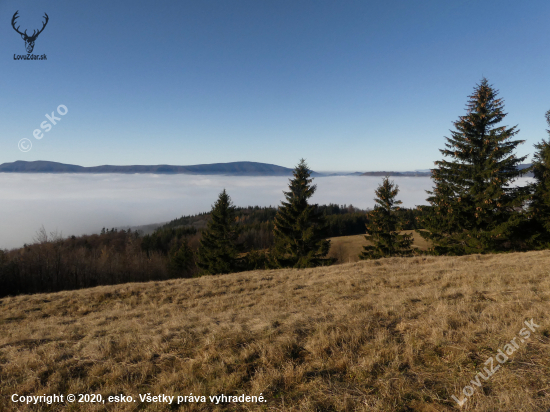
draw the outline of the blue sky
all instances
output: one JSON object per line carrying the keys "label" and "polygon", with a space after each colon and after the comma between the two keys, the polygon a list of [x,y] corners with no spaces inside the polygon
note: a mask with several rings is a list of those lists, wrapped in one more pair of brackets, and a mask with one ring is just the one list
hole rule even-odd
{"label": "blue sky", "polygon": [[[463,112],[469,94],[484,75],[499,90],[506,103],[506,125],[520,125],[518,138],[527,140],[517,154],[530,154],[534,143],[547,136],[544,114],[550,107],[550,2],[546,1],[327,1],[91,1],[55,1],[0,2],[0,76],[2,131],[0,135],[0,163],[21,160],[46,160],[90,166],[105,164],[195,164],[249,160],[293,167],[303,156],[314,170],[407,170],[431,168],[453,123]],[[34,54],[47,54],[47,61],[14,61],[13,54],[25,54],[24,42],[9,24],[17,9],[22,30],[40,28],[44,11],[51,19],[36,41]],[[69,112],[38,141],[32,134],[59,105],[65,105]],[[32,141],[33,149],[23,154],[16,144],[24,137]]]}

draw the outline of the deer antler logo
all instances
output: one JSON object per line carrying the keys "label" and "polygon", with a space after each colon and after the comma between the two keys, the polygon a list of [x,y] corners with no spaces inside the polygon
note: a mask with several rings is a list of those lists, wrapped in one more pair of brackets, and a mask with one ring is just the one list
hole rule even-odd
{"label": "deer antler logo", "polygon": [[16,28],[15,26],[16,20],[19,16],[17,10],[15,14],[14,14],[11,22],[14,29],[17,33],[19,33],[25,42],[25,46],[28,53],[32,53],[34,48],[35,41],[39,34],[43,31],[47,24],[49,20],[48,14],[44,13],[45,22],[43,22],[43,27],[37,33],[35,29],[30,37],[27,34],[27,30],[23,33],[19,31],[19,26]]}

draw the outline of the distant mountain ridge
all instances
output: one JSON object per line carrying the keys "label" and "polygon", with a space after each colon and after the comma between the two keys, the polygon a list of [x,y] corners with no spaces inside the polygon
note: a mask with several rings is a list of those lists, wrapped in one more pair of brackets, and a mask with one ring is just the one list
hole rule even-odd
{"label": "distant mountain ridge", "polygon": [[[384,171],[376,171],[360,173],[359,176],[391,176],[396,177],[400,176],[407,177],[431,177],[431,173],[430,169],[423,169],[425,170],[408,171],[404,172]],[[531,164],[521,164],[517,166],[520,171],[531,166]],[[526,174],[525,173],[524,177],[533,177],[533,173],[530,172]],[[354,175],[358,175],[357,171]]]}
{"label": "distant mountain ridge", "polygon": [[[133,165],[123,166],[107,165],[88,167],[49,161],[18,161],[0,164],[0,173],[78,173],[99,174],[103,173],[126,174],[175,174],[208,175],[257,176],[292,176],[293,169],[271,164],[247,161],[179,166],[173,165]],[[422,170],[398,172],[392,171],[380,171],[345,173],[319,173],[312,171],[312,176],[318,177],[325,176],[367,176],[420,177],[431,177],[431,172],[427,169]],[[531,164],[519,164],[518,169],[524,169],[531,166]],[[533,177],[533,173],[529,173],[524,176]]]}
{"label": "distant mountain ridge", "polygon": [[9,163],[4,163],[0,165],[0,173],[109,173],[132,174],[141,173],[164,174],[228,175],[251,176],[288,176],[292,175],[292,169],[271,164],[243,161],[237,162],[191,165],[186,166],[164,165],[138,165],[120,166],[106,165],[91,167],[86,167],[49,161],[16,161]]}
{"label": "distant mountain ridge", "polygon": [[429,177],[431,176],[431,172],[416,171],[412,172],[405,172],[383,171],[374,171],[372,172],[366,172],[359,175],[364,176],[400,176],[423,177]]}

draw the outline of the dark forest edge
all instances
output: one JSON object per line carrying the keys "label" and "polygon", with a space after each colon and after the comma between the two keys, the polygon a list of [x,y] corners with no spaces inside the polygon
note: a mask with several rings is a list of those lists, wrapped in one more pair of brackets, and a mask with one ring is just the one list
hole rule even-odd
{"label": "dark forest edge", "polygon": [[[195,262],[202,234],[211,217],[211,212],[180,217],[156,229],[154,233],[147,236],[133,230],[102,229],[100,234],[62,237],[55,233],[48,234],[44,229],[39,229],[34,243],[8,251],[0,251],[0,296],[34,293],[52,292],[131,282],[143,282],[196,276],[200,273]],[[237,242],[241,254],[248,258],[242,260],[242,270],[259,269],[262,262],[259,257],[264,256],[265,252],[274,246],[273,224],[277,211],[276,207],[235,207],[235,218],[240,233]],[[326,216],[327,226],[327,237],[334,237],[364,234],[368,211],[349,205],[318,205],[318,212]],[[415,218],[421,214],[417,209],[402,209],[399,216],[406,229],[419,229]]]}

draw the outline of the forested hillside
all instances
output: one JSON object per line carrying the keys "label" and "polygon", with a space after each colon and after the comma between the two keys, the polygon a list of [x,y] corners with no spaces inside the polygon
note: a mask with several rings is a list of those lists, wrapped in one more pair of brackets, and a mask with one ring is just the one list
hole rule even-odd
{"label": "forested hillside", "polygon": [[[210,218],[210,212],[177,218],[156,230],[153,234],[144,236],[130,230],[102,229],[100,234],[63,238],[40,230],[36,242],[19,249],[8,251],[0,251],[0,295],[58,291],[129,282],[159,280],[181,277],[191,277],[197,275],[193,257],[197,252],[202,232]],[[242,245],[242,254],[257,250],[267,250],[273,246],[273,221],[278,209],[271,207],[255,207],[236,208],[236,218],[240,233],[238,242]],[[327,217],[328,237],[364,234],[367,220],[365,211],[350,205],[331,205],[319,206],[319,211]],[[410,229],[417,229],[415,217],[421,213],[416,210],[403,209],[400,216]],[[178,265],[177,253],[185,242],[190,247],[191,255],[188,262]],[[252,270],[257,262],[250,262]]]}

